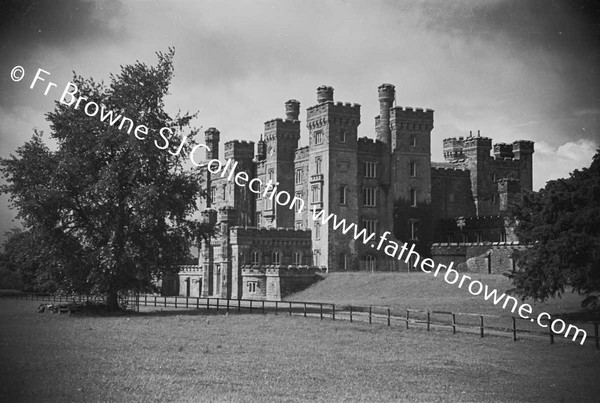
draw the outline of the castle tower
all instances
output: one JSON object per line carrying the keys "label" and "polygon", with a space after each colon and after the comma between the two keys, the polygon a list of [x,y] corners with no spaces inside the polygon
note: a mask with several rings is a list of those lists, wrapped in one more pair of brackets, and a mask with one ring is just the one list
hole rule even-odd
{"label": "castle tower", "polygon": [[[358,217],[357,150],[357,129],[360,123],[360,105],[333,101],[333,87],[322,86],[317,89],[317,104],[307,109],[307,127],[309,131],[308,164],[306,207],[309,211],[325,209],[328,214],[334,213],[350,222],[358,222]],[[312,213],[308,213],[308,229],[312,229],[312,238],[314,253],[314,264],[334,268],[340,267],[339,256],[349,256],[356,253],[355,240],[325,225],[320,225],[312,220]]]}
{"label": "castle tower", "polygon": [[513,150],[512,151],[515,159],[519,161],[519,170],[520,184],[521,188],[532,192],[533,184],[532,178],[533,176],[533,164],[534,142],[530,141],[520,140],[512,143]]}
{"label": "castle tower", "polygon": [[466,158],[463,153],[463,147],[464,137],[461,137],[455,138],[447,138],[443,140],[443,154],[446,161],[453,161],[458,160]]}
{"label": "castle tower", "polygon": [[390,117],[391,137],[391,188],[390,192],[393,197],[393,206],[389,206],[394,212],[394,235],[404,242],[409,241],[415,244],[418,249],[424,250],[424,246],[430,241],[432,228],[430,220],[431,214],[431,132],[433,128],[433,122],[434,111],[430,109],[403,107],[398,106],[391,109]]}
{"label": "castle tower", "polygon": [[476,209],[477,216],[485,216],[493,213],[497,210],[493,205],[493,196],[497,191],[497,185],[489,180],[490,165],[492,158],[490,154],[492,147],[492,140],[487,137],[481,137],[479,130],[477,136],[473,136],[472,133],[464,141],[464,146],[463,150],[465,155],[467,168],[470,170],[472,191]]}
{"label": "castle tower", "polygon": [[209,161],[213,159],[219,159],[219,150],[220,132],[216,128],[212,127],[205,131],[205,145],[211,149],[206,151],[206,159]]}
{"label": "castle tower", "polygon": [[[229,181],[224,178],[220,178],[220,184],[225,195],[222,205],[235,206],[245,206],[244,210],[239,208],[233,224],[244,227],[255,225],[255,217],[253,213],[255,205],[255,194],[246,186],[238,186],[233,181]],[[253,160],[254,154],[254,142],[239,141],[237,140],[224,143],[224,156],[225,160],[232,160],[237,162],[234,173],[245,172],[248,177],[253,177],[254,173],[254,164]]]}
{"label": "castle tower", "polygon": [[230,230],[235,224],[237,213],[235,208],[227,206],[219,208],[217,217],[218,233],[214,252],[213,283],[213,295],[222,298],[229,298],[232,294],[231,286],[233,280],[237,282],[238,279],[237,272],[235,278],[233,278],[231,257],[230,234]]}
{"label": "castle tower", "polygon": [[256,157],[257,161],[262,161],[266,159],[267,151],[267,147],[266,143],[263,139],[263,136],[261,132],[260,137],[260,139],[257,144],[257,153]]}
{"label": "castle tower", "polygon": [[[199,264],[202,268],[202,280],[201,297],[207,297],[212,295],[213,283],[213,263],[214,259],[213,248],[210,236],[206,238],[202,240],[199,258]],[[217,211],[213,209],[209,209],[201,212],[202,222],[206,225],[212,227],[217,223]]]}
{"label": "castle tower", "polygon": [[[270,182],[277,187],[276,194],[283,191],[287,192],[292,199],[294,195],[294,156],[300,137],[300,128],[299,113],[300,103],[294,99],[285,103],[286,119],[276,119],[265,122],[264,139],[266,146],[266,157],[257,168],[262,181],[265,186]],[[270,197],[271,191],[267,196],[257,199],[257,212],[261,217],[261,222],[256,225],[271,227],[294,227],[294,209],[286,205],[279,205],[274,197]]]}
{"label": "castle tower", "polygon": [[380,107],[380,114],[376,124],[377,140],[387,144],[391,144],[390,114],[390,111],[393,106],[393,103],[395,99],[395,89],[394,85],[385,83],[378,87],[378,91]]}

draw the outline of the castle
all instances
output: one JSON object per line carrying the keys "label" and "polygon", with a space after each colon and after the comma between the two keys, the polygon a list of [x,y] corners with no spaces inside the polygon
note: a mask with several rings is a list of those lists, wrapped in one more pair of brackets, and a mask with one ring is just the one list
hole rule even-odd
{"label": "castle", "polygon": [[[254,142],[231,141],[224,144],[224,158],[238,162],[236,171],[266,183],[271,181],[309,208],[300,209],[275,203],[272,199],[253,192],[203,168],[202,174],[208,196],[201,206],[204,221],[216,228],[215,236],[201,244],[199,266],[182,266],[179,273],[179,294],[191,296],[277,300],[286,294],[309,283],[317,270],[341,271],[374,270],[410,270],[410,265],[376,251],[370,245],[314,220],[312,212],[323,209],[378,235],[388,230],[399,242],[411,242],[420,253],[446,262],[453,261],[465,270],[499,270],[512,266],[512,251],[519,246],[504,213],[523,190],[532,190],[532,164],[533,142],[520,140],[510,144],[499,143],[492,146],[492,140],[479,134],[442,140],[445,162],[431,162],[431,133],[434,126],[434,110],[395,106],[395,86],[383,83],[378,89],[380,115],[375,118],[375,139],[357,136],[361,120],[360,105],[334,101],[333,87],[322,86],[317,89],[317,103],[307,109],[308,146],[300,147],[300,103],[294,99],[285,103],[285,119],[268,120],[256,148]],[[220,132],[211,127],[205,133],[205,143],[210,149],[206,155],[207,160],[219,159]]]}

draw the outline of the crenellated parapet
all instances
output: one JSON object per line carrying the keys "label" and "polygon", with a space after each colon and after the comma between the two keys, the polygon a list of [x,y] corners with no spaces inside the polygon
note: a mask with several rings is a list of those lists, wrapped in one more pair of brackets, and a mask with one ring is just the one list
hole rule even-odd
{"label": "crenellated parapet", "polygon": [[362,137],[358,139],[358,152],[377,153],[383,153],[386,149],[386,145],[383,141],[377,140],[372,139],[367,137]]}
{"label": "crenellated parapet", "polygon": [[460,159],[465,158],[463,153],[464,141],[464,137],[460,137],[456,138],[445,138],[443,141],[443,153],[444,157],[447,161],[451,161]]}
{"label": "crenellated parapet", "polygon": [[242,160],[248,161],[254,159],[254,145],[255,143],[251,141],[234,140],[224,143],[224,153],[225,159]]}

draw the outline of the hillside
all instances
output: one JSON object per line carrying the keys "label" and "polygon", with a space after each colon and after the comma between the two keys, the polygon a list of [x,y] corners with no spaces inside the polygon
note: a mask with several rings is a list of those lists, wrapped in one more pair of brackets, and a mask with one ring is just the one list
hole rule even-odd
{"label": "hillside", "polygon": [[[325,279],[298,293],[288,296],[285,300],[329,302],[339,304],[368,305],[389,307],[395,310],[415,309],[422,310],[439,310],[468,313],[478,313],[510,316],[510,310],[506,311],[489,301],[485,301],[482,296],[473,296],[465,289],[460,289],[445,282],[443,278],[437,278],[425,273],[374,273],[356,272],[354,273],[333,273],[325,275]],[[553,314],[579,311],[582,297],[575,294],[569,293],[560,298],[553,299],[543,303],[528,302],[534,307],[534,312],[546,311]],[[470,277],[502,292],[512,288],[509,280],[501,275],[478,274],[470,273]]]}

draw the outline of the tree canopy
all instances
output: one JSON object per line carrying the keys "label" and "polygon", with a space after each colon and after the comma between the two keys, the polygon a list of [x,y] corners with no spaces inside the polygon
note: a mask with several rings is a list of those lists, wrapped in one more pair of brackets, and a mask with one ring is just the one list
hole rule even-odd
{"label": "tree canopy", "polygon": [[[44,143],[41,133],[35,132],[31,140],[16,150],[16,154],[0,161],[0,166],[7,183],[1,190],[10,194],[10,202],[36,247],[30,255],[41,263],[36,276],[46,276],[60,291],[106,293],[111,307],[115,307],[118,292],[148,285],[167,268],[189,255],[190,245],[199,234],[200,224],[190,218],[202,193],[199,172],[185,167],[185,156],[195,144],[193,137],[198,132],[189,125],[195,115],[187,113],[171,117],[164,111],[164,102],[173,74],[174,50],[158,54],[158,64],[152,67],[139,62],[121,67],[121,73],[111,76],[108,86],[76,75],[72,81],[79,89],[79,94],[115,113],[147,126],[150,133],[143,139],[86,113],[82,109],[57,102],[54,111],[47,114],[52,136],[59,146],[53,151]],[[162,127],[169,127],[174,133],[162,139],[158,133]]]}
{"label": "tree canopy", "polygon": [[510,274],[517,293],[524,298],[528,297],[542,301],[549,297],[560,296],[568,289],[586,296],[581,305],[597,304],[598,300],[596,293],[600,292],[600,150],[598,150],[590,167],[572,172],[569,178],[549,181],[541,191],[525,194],[522,202],[514,214],[518,221],[516,232],[521,242],[529,243],[532,247],[520,253],[517,268]]}

